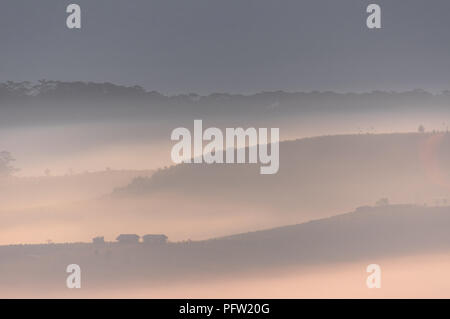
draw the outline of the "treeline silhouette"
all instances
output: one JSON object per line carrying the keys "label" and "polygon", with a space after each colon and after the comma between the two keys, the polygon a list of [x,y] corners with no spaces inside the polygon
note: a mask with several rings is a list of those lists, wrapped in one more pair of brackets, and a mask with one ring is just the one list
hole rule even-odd
{"label": "treeline silhouette", "polygon": [[448,103],[450,99],[450,89],[436,94],[419,89],[401,92],[376,91],[363,93],[339,93],[330,91],[318,92],[320,91],[302,92],[266,91],[249,95],[224,93],[214,93],[204,96],[193,93],[169,95],[165,95],[155,91],[149,91],[137,85],[133,86],[124,86],[106,82],[102,83],[88,82],[69,82],[46,80],[41,80],[36,83],[27,81],[19,82],[8,81],[0,84],[0,100],[15,100],[19,101],[36,100],[68,99],[83,100],[87,98],[105,99],[112,98],[131,98],[148,102],[168,103],[172,105],[206,105],[211,109],[218,105],[231,105],[272,109],[282,108],[294,102],[297,107],[308,109],[308,105],[315,104],[315,101],[320,101],[325,108],[331,103],[335,105],[345,105],[349,107],[358,105],[362,108],[375,101],[381,105],[387,106],[396,104],[401,105],[407,101],[426,107],[424,103],[439,104]]}
{"label": "treeline silhouette", "polygon": [[289,92],[280,90],[276,91],[265,91],[258,93],[246,95],[242,94],[220,93],[214,93],[207,95],[201,95],[194,93],[167,95],[154,91],[149,91],[138,85],[130,86],[119,85],[107,82],[103,83],[78,81],[74,82],[70,82],[47,80],[40,80],[35,83],[28,81],[17,82],[9,81],[0,84],[0,98],[20,99],[39,98],[50,98],[125,97],[144,98],[155,101],[171,101],[200,104],[205,103],[217,102],[221,103],[230,99],[235,102],[251,102],[258,103],[272,99],[275,104],[280,99],[284,101],[299,100],[307,102],[320,98],[324,100],[330,99],[347,100],[353,100],[357,101],[375,99],[395,99],[400,102],[403,99],[412,99],[424,102],[425,100],[446,101],[450,101],[450,90],[446,90],[436,94],[431,93],[421,89],[416,89],[402,92],[384,91],[376,91],[361,93],[339,93],[331,91]]}
{"label": "treeline silhouette", "polygon": [[370,113],[395,112],[410,117],[416,113],[437,114],[441,117],[449,114],[450,90],[435,94],[420,90],[400,92],[388,92],[376,91],[365,93],[307,92],[290,92],[280,91],[262,92],[248,95],[224,93],[214,93],[204,96],[193,93],[166,95],[137,86],[125,86],[108,83],[80,82],[69,82],[42,80],[36,83],[28,82],[8,82],[0,84],[0,102],[3,106],[0,110],[0,125],[8,126],[21,125],[60,124],[91,121],[110,121],[132,119],[163,122],[190,119],[194,118],[209,119],[225,118],[246,123],[250,121],[265,121],[277,119],[290,119],[294,116],[322,115],[326,112],[327,116],[351,114],[352,116]]}

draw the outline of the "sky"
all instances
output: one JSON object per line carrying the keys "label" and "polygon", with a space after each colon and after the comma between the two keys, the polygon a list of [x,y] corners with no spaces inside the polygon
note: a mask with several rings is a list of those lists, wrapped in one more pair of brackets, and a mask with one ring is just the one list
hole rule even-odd
{"label": "sky", "polygon": [[[403,90],[419,88],[435,91],[450,89],[450,43],[448,39],[450,2],[446,0],[370,0],[276,0],[83,0],[2,0],[0,12],[0,82],[47,79],[51,80],[111,82],[126,85],[138,85],[167,94],[190,93],[208,94],[213,92],[252,93],[271,90],[301,91],[322,90],[340,91]],[[382,7],[382,30],[369,30],[366,26],[366,6],[373,1]],[[66,26],[66,6],[71,3],[80,4],[82,11],[82,30],[69,30]]]}

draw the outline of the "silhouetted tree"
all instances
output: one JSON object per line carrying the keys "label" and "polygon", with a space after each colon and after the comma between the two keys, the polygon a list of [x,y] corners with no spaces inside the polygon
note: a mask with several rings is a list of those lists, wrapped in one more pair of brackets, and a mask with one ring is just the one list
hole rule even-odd
{"label": "silhouetted tree", "polygon": [[387,198],[382,198],[376,202],[376,206],[380,206],[378,207],[384,206],[388,206],[389,204],[389,199]]}
{"label": "silhouetted tree", "polygon": [[0,178],[11,176],[15,171],[16,173],[17,169],[16,168],[12,166],[12,164],[15,160],[9,152],[5,151],[1,151],[0,154]]}
{"label": "silhouetted tree", "polygon": [[423,125],[420,125],[418,128],[418,132],[420,133],[424,133],[425,131],[425,129]]}

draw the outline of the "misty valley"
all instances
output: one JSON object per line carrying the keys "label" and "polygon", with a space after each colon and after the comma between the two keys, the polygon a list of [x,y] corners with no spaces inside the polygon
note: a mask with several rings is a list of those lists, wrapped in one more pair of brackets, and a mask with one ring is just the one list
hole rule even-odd
{"label": "misty valley", "polygon": [[[139,88],[97,83],[71,83],[44,81],[37,83],[9,83],[0,85],[0,99],[14,108],[0,110],[0,142],[6,149],[0,155],[0,218],[0,288],[0,296],[59,297],[210,297],[236,296],[243,297],[348,297],[374,296],[379,297],[445,295],[445,290],[438,294],[432,290],[450,264],[448,231],[450,172],[450,138],[445,121],[449,99],[447,93],[433,94],[419,90],[400,93],[377,92],[365,94],[271,92],[246,96],[229,94],[165,96]],[[367,265],[380,265],[382,285],[367,285]],[[406,266],[416,279],[409,285],[400,284],[407,279]],[[276,174],[261,174],[262,168],[276,169]],[[130,104],[134,112],[122,110],[124,103]],[[278,143],[267,145],[274,138]],[[25,111],[30,117],[19,116]]]}

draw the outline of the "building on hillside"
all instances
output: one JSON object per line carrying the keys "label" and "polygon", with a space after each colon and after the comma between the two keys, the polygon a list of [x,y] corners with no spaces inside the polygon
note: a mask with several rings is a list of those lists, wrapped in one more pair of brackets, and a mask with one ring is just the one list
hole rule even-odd
{"label": "building on hillside", "polygon": [[139,236],[135,234],[121,234],[115,239],[121,244],[135,244],[139,243],[140,236]]}
{"label": "building on hillside", "polygon": [[148,234],[143,236],[143,242],[147,244],[166,244],[168,240],[168,238],[166,235],[162,234]]}
{"label": "building on hillside", "polygon": [[101,238],[100,236],[98,237],[93,238],[92,242],[94,243],[92,244],[104,244],[105,242],[103,235]]}

